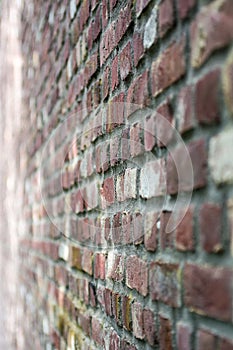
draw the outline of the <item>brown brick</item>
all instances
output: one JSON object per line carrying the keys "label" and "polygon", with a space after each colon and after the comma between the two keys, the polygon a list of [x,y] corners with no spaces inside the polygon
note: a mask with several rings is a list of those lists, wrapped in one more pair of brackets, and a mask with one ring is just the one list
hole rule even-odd
{"label": "brown brick", "polygon": [[164,51],[160,55],[157,60],[152,63],[152,69],[151,73],[152,79],[152,93],[154,97],[155,97],[178,80],[185,74],[186,68],[185,60],[184,55],[184,50],[185,40],[184,39],[172,44]]}
{"label": "brown brick", "polygon": [[230,321],[232,317],[232,275],[228,268],[219,268],[205,267],[192,264],[186,264],[184,271],[184,275],[185,305],[195,312],[206,315],[210,317],[225,321]]}
{"label": "brown brick", "polygon": [[178,264],[172,264],[160,262],[152,262],[150,268],[150,276],[149,280],[150,282],[150,293],[152,300],[157,300],[162,301],[167,304],[173,307],[177,307],[180,306],[180,287],[179,283],[178,276],[180,272]]}
{"label": "brown brick", "polygon": [[197,82],[196,87],[195,95],[196,95],[195,101],[196,117],[200,124],[210,124],[215,123],[220,121],[220,108],[218,100],[219,100],[219,83],[220,73],[218,69],[214,71],[210,72],[203,77]]}
{"label": "brown brick", "polygon": [[138,292],[144,296],[146,296],[148,292],[148,272],[147,263],[141,259],[136,256],[131,256],[127,258],[126,263],[126,284],[129,288],[133,288],[137,290]]}
{"label": "brown brick", "polygon": [[221,213],[222,211],[220,206],[216,204],[212,203],[206,203],[201,206],[200,211],[199,217],[200,233],[200,238],[202,247],[206,252],[211,253],[211,252],[216,253],[222,251],[223,245],[222,247],[221,228]]}

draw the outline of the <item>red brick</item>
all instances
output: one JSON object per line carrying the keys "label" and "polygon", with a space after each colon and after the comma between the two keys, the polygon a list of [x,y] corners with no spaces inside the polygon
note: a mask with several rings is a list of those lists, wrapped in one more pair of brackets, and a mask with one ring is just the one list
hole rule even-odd
{"label": "red brick", "polygon": [[141,123],[134,123],[130,128],[130,153],[132,157],[134,157],[143,153],[143,131],[141,125]]}
{"label": "red brick", "polygon": [[91,322],[91,317],[88,315],[81,313],[79,315],[79,325],[86,335],[90,336]]}
{"label": "red brick", "polygon": [[193,9],[196,4],[196,0],[178,0],[178,9],[179,17],[182,19],[186,18],[189,14],[192,9]]}
{"label": "red brick", "polygon": [[184,53],[185,40],[183,39],[170,45],[152,64],[152,69],[151,73],[152,79],[152,95],[155,97],[178,80],[185,74],[186,68]]}
{"label": "red brick", "polygon": [[97,343],[102,346],[103,344],[103,332],[102,321],[101,321],[96,318],[92,317],[92,323],[91,321],[92,331],[92,339]]}
{"label": "red brick", "polygon": [[113,216],[112,233],[112,239],[113,243],[118,244],[122,243],[121,242],[122,237],[120,236],[122,235],[121,230],[121,212],[117,213]]}
{"label": "red brick", "polygon": [[157,334],[156,329],[155,318],[154,314],[151,310],[147,309],[144,309],[143,312],[143,325],[144,329],[145,337],[149,344],[152,346],[156,345],[158,340],[157,339]]}
{"label": "red brick", "polygon": [[86,248],[83,248],[82,251],[82,267],[83,271],[87,272],[90,275],[92,275],[92,260],[93,252],[90,250]]}
{"label": "red brick", "polygon": [[115,200],[115,195],[114,182],[114,178],[112,177],[105,179],[103,183],[101,192],[102,196],[102,205],[105,207],[113,204]]}
{"label": "red brick", "polygon": [[105,307],[105,311],[108,316],[112,316],[112,291],[110,289],[106,288],[103,293],[104,295],[104,301]]}
{"label": "red brick", "polygon": [[111,82],[112,81],[111,89],[112,91],[117,87],[119,83],[118,74],[118,56],[116,56],[112,61],[111,68],[112,78]]}
{"label": "red brick", "polygon": [[162,350],[171,350],[173,349],[172,342],[172,332],[171,323],[169,319],[160,315],[159,320],[160,327],[159,332],[159,349]]}
{"label": "red brick", "polygon": [[150,295],[152,300],[156,300],[163,301],[164,303],[173,307],[180,307],[180,287],[178,277],[179,273],[180,273],[178,264],[174,264],[159,262],[152,262],[150,268]]}
{"label": "red brick", "polygon": [[133,242],[136,246],[137,245],[142,243],[144,238],[143,225],[143,221],[142,214],[138,212],[134,214],[133,219]]}
{"label": "red brick", "polygon": [[173,113],[170,101],[168,98],[167,100],[158,107],[156,111],[157,112],[156,119],[155,124],[156,122],[156,137],[158,146],[161,147],[167,146],[172,139],[173,135],[173,125],[172,127],[173,121]]}
{"label": "red brick", "polygon": [[112,279],[116,281],[121,281],[123,280],[124,272],[124,258],[121,254],[117,254],[113,252],[109,252],[108,257],[108,270],[107,277]]}
{"label": "red brick", "polygon": [[96,253],[94,259],[94,276],[95,278],[99,278],[104,280],[105,278],[105,262],[106,258],[105,254],[101,253]]}
{"label": "red brick", "polygon": [[122,239],[124,244],[130,244],[132,242],[131,233],[131,227],[132,217],[130,213],[124,212],[122,215]]}
{"label": "red brick", "polygon": [[149,3],[152,0],[137,0],[136,4],[136,8],[137,16],[139,16]]}
{"label": "red brick", "polygon": [[172,249],[174,245],[174,230],[173,230],[170,232],[168,232],[168,224],[172,213],[167,211],[163,211],[161,214],[160,221],[160,239],[161,249],[164,250],[169,248]]}
{"label": "red brick", "polygon": [[127,341],[126,340],[122,340],[121,345],[121,349],[124,350],[138,350],[138,348],[137,348],[133,345]]}
{"label": "red brick", "polygon": [[130,145],[129,138],[129,127],[128,127],[124,129],[123,128],[121,139],[121,158],[124,162],[124,160],[128,160],[130,158],[130,154],[129,145]]}
{"label": "red brick", "polygon": [[112,11],[116,5],[117,4],[117,0],[110,0],[110,12],[112,12]]}
{"label": "red brick", "polygon": [[154,147],[156,144],[156,121],[157,117],[156,114],[151,114],[153,115],[146,116],[144,124],[144,143],[145,151],[151,151]]}
{"label": "red brick", "polygon": [[[172,156],[169,154],[167,162],[167,189],[168,193],[173,194],[177,193],[179,191],[187,191],[204,187],[206,183],[206,175],[207,157],[205,147],[205,141],[202,139],[190,142],[187,146],[188,154],[186,148],[181,146],[176,149],[172,154]],[[179,170],[180,180],[178,177],[177,166]],[[189,166],[192,165],[192,170]],[[190,157],[191,159],[191,164],[190,163]]]}
{"label": "red brick", "polygon": [[157,159],[159,160],[149,162],[142,168],[140,178],[140,196],[143,198],[148,198],[157,197],[165,195],[166,191],[165,165],[165,163],[164,159]]}
{"label": "red brick", "polygon": [[102,3],[102,24],[104,29],[107,25],[109,18],[108,6],[108,2],[107,0],[103,0]]}
{"label": "red brick", "polygon": [[[200,124],[210,124],[215,123],[220,121],[220,116],[219,95],[219,85],[220,73],[218,69],[214,71],[210,72],[203,77],[198,81],[196,85],[195,98],[195,107],[196,117]],[[208,103],[205,102],[208,101]]]}
{"label": "red brick", "polygon": [[133,36],[133,41],[134,59],[134,63],[135,67],[137,66],[140,60],[143,56],[144,53],[143,40],[141,33],[137,32],[135,32]]}
{"label": "red brick", "polygon": [[145,71],[145,72],[135,79],[128,89],[127,99],[127,103],[129,104],[133,104],[136,106],[132,106],[128,107],[130,108],[127,112],[127,116],[130,116],[130,114],[140,107],[141,108],[147,106],[149,102],[148,91],[148,71]]}
{"label": "red brick", "polygon": [[185,86],[180,92],[178,96],[177,103],[177,108],[178,128],[179,132],[182,134],[188,131],[193,129],[195,127],[194,106],[194,97],[193,86]]}
{"label": "red brick", "polygon": [[105,62],[113,50],[116,44],[116,34],[115,21],[114,23],[113,21],[104,34],[100,43],[100,66],[102,66]]}
{"label": "red brick", "polygon": [[143,309],[141,304],[137,302],[134,302],[132,305],[132,316],[133,332],[134,336],[139,339],[144,339],[145,335],[144,333],[143,320]]}
{"label": "red brick", "polygon": [[221,217],[222,211],[220,206],[216,204],[212,203],[204,203],[201,207],[199,216],[200,234],[200,238],[202,247],[206,252],[210,253],[212,252],[217,253],[222,251],[221,226]]}
{"label": "red brick", "polygon": [[126,284],[129,288],[133,289],[133,288],[137,290],[138,292],[144,296],[146,296],[148,292],[148,272],[147,263],[141,259],[136,256],[131,256],[127,258],[126,263]]}
{"label": "red brick", "polygon": [[132,0],[129,0],[127,4],[124,8],[121,8],[121,9],[116,22],[116,46],[122,38],[129,26],[131,22],[132,18],[131,12],[131,8]]}
{"label": "red brick", "polygon": [[207,331],[203,330],[199,330],[197,333],[197,350],[211,350],[217,348],[217,340],[215,335]]}
{"label": "red brick", "polygon": [[110,68],[111,67],[107,66],[104,71],[103,76],[103,90],[102,95],[104,100],[108,95],[109,93],[109,87],[110,79],[109,81],[110,72]]}
{"label": "red brick", "polygon": [[106,117],[106,131],[109,133],[115,128],[123,124],[124,122],[124,100],[125,96],[123,92],[121,92],[111,100],[110,100],[106,109],[107,116]]}
{"label": "red brick", "polygon": [[109,350],[120,350],[121,348],[120,342],[121,343],[119,335],[114,331],[113,330],[110,334],[110,339]]}
{"label": "red brick", "polygon": [[[194,213],[193,212],[193,208],[189,207],[185,213],[183,209],[178,214],[178,218],[179,224],[176,226],[175,231],[175,243],[177,250],[182,251],[193,251],[194,249],[193,225],[193,217]],[[181,217],[183,219],[180,221]]]}
{"label": "red brick", "polygon": [[220,3],[216,0],[207,5],[203,7],[193,22],[191,26],[191,61],[193,67],[200,67],[210,56],[213,53],[217,50],[231,43],[233,36],[233,6],[231,0],[225,0]]}
{"label": "red brick", "polygon": [[155,251],[157,247],[157,243],[158,231],[157,227],[158,213],[150,212],[148,213],[146,213],[144,224],[144,244],[147,250],[150,251]]}
{"label": "red brick", "polygon": [[118,136],[114,137],[110,140],[110,162],[111,166],[112,166],[116,165],[119,161],[119,154],[120,140]]}
{"label": "red brick", "polygon": [[204,267],[192,264],[186,264],[184,271],[184,286],[185,294],[184,298],[186,306],[190,308],[192,311],[206,315],[210,317],[225,321],[230,321],[232,317],[232,275],[229,269],[223,268]]}
{"label": "red brick", "polygon": [[131,58],[132,57],[131,52],[131,46],[130,42],[125,46],[120,54],[120,76],[122,80],[126,79],[126,78],[131,71],[132,67]]}
{"label": "red brick", "polygon": [[221,341],[220,339],[219,346],[219,350],[233,350],[233,340],[222,339]]}
{"label": "red brick", "polygon": [[160,37],[163,37],[167,32],[173,26],[174,22],[174,7],[173,0],[163,0],[159,6],[159,31]]}
{"label": "red brick", "polygon": [[179,350],[191,350],[191,334],[192,332],[190,326],[186,324],[179,322],[177,325],[177,345]]}

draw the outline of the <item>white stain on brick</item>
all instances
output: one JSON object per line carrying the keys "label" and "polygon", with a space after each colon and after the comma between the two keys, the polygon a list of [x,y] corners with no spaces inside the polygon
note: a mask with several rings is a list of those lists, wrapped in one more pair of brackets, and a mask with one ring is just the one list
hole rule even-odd
{"label": "white stain on brick", "polygon": [[145,48],[149,48],[152,46],[156,39],[157,33],[157,6],[155,6],[152,11],[152,13],[150,17],[145,26],[144,37],[143,43]]}
{"label": "white stain on brick", "polygon": [[229,156],[229,152],[233,149],[233,130],[232,128],[222,132],[210,140],[209,157],[209,165],[212,177],[217,184],[229,183],[233,183],[233,157]]}

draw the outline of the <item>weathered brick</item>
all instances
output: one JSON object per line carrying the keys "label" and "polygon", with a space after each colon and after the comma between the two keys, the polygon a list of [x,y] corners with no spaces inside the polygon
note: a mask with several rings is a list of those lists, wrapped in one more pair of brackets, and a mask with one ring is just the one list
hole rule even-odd
{"label": "weathered brick", "polygon": [[134,200],[137,196],[137,170],[136,168],[130,169],[132,168],[127,168],[124,175],[124,199],[130,199],[134,198]]}
{"label": "weathered brick", "polygon": [[101,346],[103,345],[103,328],[101,320],[96,319],[98,318],[92,317],[91,325],[92,329],[92,338],[95,342]]}
{"label": "weathered brick", "polygon": [[177,223],[175,227],[175,244],[177,249],[181,251],[193,251],[194,249],[193,225],[193,208],[188,208],[187,211],[182,210],[181,209],[179,213],[177,213]]}
{"label": "weathered brick", "polygon": [[212,203],[205,203],[201,206],[199,215],[200,235],[200,239],[202,247],[206,252],[211,253],[211,252],[216,253],[220,252],[223,248],[222,244],[221,231],[221,217],[222,211],[220,206],[216,204]]}
{"label": "weathered brick", "polygon": [[178,129],[181,134],[193,129],[195,127],[194,106],[194,91],[193,86],[187,86],[183,88],[182,89],[178,95],[177,104],[177,109]]}
{"label": "weathered brick", "polygon": [[184,288],[185,294],[184,298],[186,306],[190,308],[194,312],[206,315],[210,317],[220,319],[218,320],[230,321],[232,317],[232,294],[231,290],[232,286],[232,274],[228,268],[219,268],[205,267],[192,264],[186,264],[184,271]]}
{"label": "weathered brick", "polygon": [[173,26],[174,22],[174,9],[173,0],[163,0],[160,5],[159,8],[159,33],[160,37],[163,37],[167,32]]}
{"label": "weathered brick", "polygon": [[118,56],[117,56],[113,59],[111,67],[111,74],[112,72],[111,77],[112,77],[111,82],[112,82],[111,89],[112,91],[117,87],[119,83],[118,74]]}
{"label": "weathered brick", "polygon": [[233,128],[228,129],[223,131],[217,135],[211,138],[210,142],[209,151],[209,165],[212,177],[217,184],[228,183],[233,183],[233,157],[228,157],[228,150],[232,149],[233,143]]}
{"label": "weathered brick", "polygon": [[141,259],[136,256],[131,256],[127,258],[126,263],[126,284],[129,288],[133,289],[133,288],[137,290],[138,292],[144,296],[146,296],[148,292],[148,272],[147,263]]}
{"label": "weathered brick", "polygon": [[114,252],[110,251],[108,255],[108,264],[107,277],[117,281],[119,281],[123,280],[124,268],[124,257],[121,255]]}
{"label": "weathered brick", "polygon": [[159,349],[162,350],[171,350],[173,349],[172,342],[172,330],[171,323],[169,319],[161,315],[159,317],[159,322],[160,326],[159,331]]}
{"label": "weathered brick", "polygon": [[227,45],[232,41],[233,37],[233,24],[232,20],[233,16],[233,8],[231,0],[226,0],[219,2],[218,0],[214,0],[208,5],[203,7],[192,24],[191,29],[191,62],[193,67],[200,67],[209,57],[212,53],[221,48]]}
{"label": "weathered brick", "polygon": [[92,262],[93,252],[90,250],[86,248],[83,248],[82,251],[82,267],[83,271],[87,272],[90,275],[92,275]]}
{"label": "weathered brick", "polygon": [[145,26],[144,30],[143,45],[145,49],[149,49],[157,40],[158,37],[157,32],[157,6],[156,6],[152,9],[151,14]]}
{"label": "weathered brick", "polygon": [[[220,74],[219,70],[215,70],[210,72],[203,77],[197,82],[195,90],[195,105],[196,117],[200,124],[209,124],[218,122],[220,119],[220,108],[218,100],[219,100],[219,82]],[[208,101],[208,103],[205,102]]]}
{"label": "weathered brick", "polygon": [[187,324],[180,322],[177,325],[177,345],[179,350],[191,350],[191,334],[192,332],[191,327]]}
{"label": "weathered brick", "polygon": [[197,335],[197,350],[211,350],[217,347],[217,339],[215,335],[207,331],[203,330],[198,330]]}
{"label": "weathered brick", "polygon": [[147,106],[149,101],[148,92],[148,71],[145,71],[145,72],[135,79],[128,89],[127,100],[126,102],[129,104],[134,104],[137,106],[130,106],[130,110],[127,111],[127,116],[131,116],[129,115],[137,109],[135,108],[143,107]]}
{"label": "weathered brick", "polygon": [[192,9],[193,9],[196,4],[196,0],[178,0],[178,9],[179,17],[182,19],[186,18],[189,14]]}
{"label": "weathered brick", "polygon": [[143,142],[142,137],[143,139],[143,133],[141,125],[141,123],[134,123],[130,128],[130,153],[133,157],[141,154],[142,152],[143,154]]}
{"label": "weathered brick", "polygon": [[139,16],[149,3],[152,0],[137,0],[136,4],[136,8],[137,16]]}
{"label": "weathered brick", "polygon": [[94,257],[94,276],[95,278],[99,278],[104,280],[105,278],[105,265],[106,257],[104,253],[96,253]]}
{"label": "weathered brick", "polygon": [[182,39],[177,42],[172,44],[164,51],[160,55],[152,64],[151,76],[152,82],[152,95],[155,97],[178,80],[185,74],[186,68],[185,60],[184,55],[184,49],[185,41],[186,40]]}
{"label": "weathered brick", "polygon": [[159,147],[163,147],[168,145],[172,140],[173,134],[174,134],[173,127],[173,113],[170,101],[168,98],[167,100],[158,107],[156,111],[156,122],[155,120],[156,128],[156,134],[157,144]]}
{"label": "weathered brick", "polygon": [[131,71],[132,66],[131,59],[132,55],[131,54],[131,46],[130,41],[123,49],[121,53],[120,54],[120,76],[122,80],[126,79],[126,78],[129,74]]}
{"label": "weathered brick", "polygon": [[123,326],[126,330],[131,331],[132,329],[132,322],[131,307],[132,301],[130,297],[128,296],[122,296],[122,320]]}
{"label": "weathered brick", "polygon": [[150,212],[148,213],[146,213],[144,224],[144,244],[147,250],[150,251],[155,251],[157,247],[158,231],[157,227],[158,213]]}
{"label": "weathered brick", "polygon": [[145,336],[146,339],[151,346],[155,346],[157,343],[157,336],[155,320],[155,317],[154,312],[148,309],[144,309],[143,312],[143,324]]}
{"label": "weathered brick", "polygon": [[150,278],[149,276],[150,284],[150,293],[152,300],[157,300],[162,301],[167,304],[173,307],[177,307],[180,306],[180,293],[179,276],[180,270],[178,264],[174,264],[159,262],[152,262],[150,268]]}
{"label": "weathered brick", "polygon": [[179,191],[190,191],[190,190],[204,187],[206,183],[206,173],[207,157],[205,147],[205,141],[202,139],[190,142],[187,146],[187,149],[181,146],[176,149],[172,154],[172,156],[169,154],[167,162],[167,189],[168,193],[173,194],[177,193]]}
{"label": "weathered brick", "polygon": [[160,241],[161,249],[163,250],[168,249],[170,248],[171,250],[174,246],[174,230],[171,231],[167,229],[170,227],[168,225],[169,221],[171,218],[172,213],[169,211],[164,211],[161,213],[160,220]]}
{"label": "weathered brick", "polygon": [[224,65],[222,75],[222,82],[224,95],[224,99],[229,110],[231,114],[232,117],[233,113],[233,86],[231,77],[233,73],[233,50],[231,50]]}
{"label": "weathered brick", "polygon": [[102,196],[102,206],[104,207],[109,206],[113,204],[115,200],[115,196],[114,181],[114,177],[111,177],[104,180],[101,192]]}
{"label": "weathered brick", "polygon": [[133,41],[134,59],[134,63],[135,67],[137,66],[140,60],[143,56],[144,53],[143,40],[141,33],[137,32],[135,32],[133,36]]}
{"label": "weathered brick", "polygon": [[136,338],[140,339],[144,339],[145,335],[144,333],[143,318],[143,308],[141,304],[137,302],[134,302],[132,305],[132,317],[133,333]]}
{"label": "weathered brick", "polygon": [[165,162],[162,158],[158,160],[146,163],[146,165],[142,168],[140,176],[140,187],[139,192],[141,197],[146,198],[150,198],[155,197],[162,196],[166,193]]}

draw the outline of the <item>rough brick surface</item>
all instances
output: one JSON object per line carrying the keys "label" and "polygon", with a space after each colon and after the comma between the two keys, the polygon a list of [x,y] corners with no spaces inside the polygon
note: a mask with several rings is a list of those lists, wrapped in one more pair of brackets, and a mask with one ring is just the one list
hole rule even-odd
{"label": "rough brick surface", "polygon": [[[5,257],[5,249],[14,249],[14,245],[8,244],[8,227],[18,238],[17,272],[19,284],[14,287],[17,291],[17,316],[12,330],[17,330],[18,349],[109,349],[143,350],[150,349],[171,350],[232,350],[233,338],[232,318],[233,196],[233,118],[233,53],[233,0],[123,0],[91,0],[29,1],[21,0],[20,28],[17,28],[20,57],[13,53],[17,47],[3,37],[4,31],[10,32],[13,27],[5,20],[1,22],[1,98],[6,100],[0,133],[9,144],[11,138],[17,151],[12,161],[10,145],[3,150],[0,164],[2,170],[0,193],[13,192],[14,202],[12,207],[7,199],[1,197],[0,204],[12,211],[3,228],[2,257],[0,261],[4,274],[11,277],[5,267],[12,260]],[[15,105],[11,91],[15,77],[15,67],[20,67],[23,81],[17,80],[16,86],[22,98],[21,112]],[[1,0],[1,15],[15,18],[13,1]],[[21,209],[20,220],[13,221],[15,204]],[[15,65],[6,68],[7,60],[15,60]],[[7,111],[11,108],[16,109],[16,118]],[[22,187],[19,194],[16,184]],[[14,172],[16,181],[11,180]]]}

